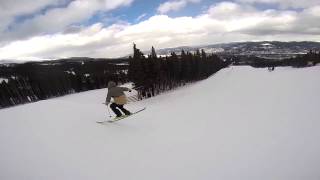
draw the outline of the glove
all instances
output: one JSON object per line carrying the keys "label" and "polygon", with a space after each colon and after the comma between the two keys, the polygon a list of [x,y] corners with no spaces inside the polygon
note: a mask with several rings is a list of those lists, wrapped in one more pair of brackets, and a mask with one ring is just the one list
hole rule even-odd
{"label": "glove", "polygon": [[130,88],[129,92],[133,91],[131,90]]}

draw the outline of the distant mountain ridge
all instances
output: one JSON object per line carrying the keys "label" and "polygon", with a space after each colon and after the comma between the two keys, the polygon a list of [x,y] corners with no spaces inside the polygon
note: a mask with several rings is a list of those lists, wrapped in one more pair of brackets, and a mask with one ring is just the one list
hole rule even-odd
{"label": "distant mountain ridge", "polygon": [[[182,48],[184,51],[195,52],[199,49],[203,49],[206,53],[229,54],[239,55],[246,56],[255,56],[265,58],[287,58],[295,56],[299,54],[305,54],[311,50],[320,51],[320,42],[304,41],[298,42],[294,41],[290,42],[270,41],[261,41],[257,42],[238,42],[217,44],[197,46],[185,46],[170,48],[161,49],[157,50],[157,54],[162,56],[169,55],[173,52],[180,55]],[[149,50],[144,53],[149,54]]]}
{"label": "distant mountain ridge", "polygon": [[[180,54],[182,50],[191,52],[192,54],[198,50],[203,49],[207,53],[214,53],[222,55],[229,54],[244,56],[255,56],[265,58],[273,58],[278,59],[294,57],[299,54],[305,54],[311,50],[320,51],[320,42],[308,41],[293,41],[289,42],[275,41],[259,41],[255,42],[236,42],[215,44],[207,45],[187,46],[171,47],[173,48],[156,49],[157,55],[162,56],[170,55],[173,52]],[[43,61],[61,61],[59,60],[68,61],[93,61],[97,59],[100,60],[108,60],[121,59],[128,58],[131,54],[130,55],[118,58],[100,58],[80,57],[76,57],[64,58],[52,60],[44,59]],[[31,61],[30,59],[26,60],[16,60],[12,59],[8,60],[0,60],[0,64],[24,63]],[[150,51],[142,51],[146,55],[150,54]],[[37,61],[42,61],[42,60],[37,59]]]}

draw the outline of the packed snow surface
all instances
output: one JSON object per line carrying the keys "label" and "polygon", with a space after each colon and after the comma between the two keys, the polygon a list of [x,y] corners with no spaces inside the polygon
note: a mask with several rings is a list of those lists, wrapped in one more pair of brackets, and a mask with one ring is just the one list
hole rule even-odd
{"label": "packed snow surface", "polygon": [[108,118],[108,111],[102,103],[106,96],[106,89],[90,91],[0,110],[0,180],[145,180],[320,180],[320,94],[320,67],[298,69],[288,68],[277,68],[272,73],[264,69],[256,69],[248,67],[231,67],[222,70],[210,78],[149,99],[129,104],[127,108],[134,111],[146,106],[145,111],[115,123],[99,124],[95,122]]}

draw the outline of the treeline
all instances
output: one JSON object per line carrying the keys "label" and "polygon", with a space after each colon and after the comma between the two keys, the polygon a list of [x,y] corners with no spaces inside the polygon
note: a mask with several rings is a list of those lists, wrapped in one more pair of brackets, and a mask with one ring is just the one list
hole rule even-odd
{"label": "treeline", "polygon": [[170,56],[162,57],[157,57],[153,47],[150,55],[146,56],[134,45],[134,51],[133,56],[125,59],[97,59],[89,58],[65,59],[52,61],[34,62],[30,62],[22,64],[12,64],[0,65],[0,108],[8,107],[64,95],[79,92],[95,89],[105,88],[108,81],[112,80],[120,84],[130,81],[134,83],[140,99],[154,96],[160,93],[186,84],[192,82],[204,79],[223,68],[229,65],[229,61],[224,61],[216,55],[212,54],[206,54],[203,50],[199,50],[193,53],[183,51],[178,55],[173,52]]}
{"label": "treeline", "polygon": [[7,107],[19,104],[27,103],[64,95],[77,92],[101,88],[105,88],[108,81],[113,80],[120,82],[127,82],[128,60],[126,59],[114,60],[82,58],[78,59],[68,59],[55,61],[37,62],[30,62],[22,64],[18,64],[4,65],[0,66],[0,108]]}
{"label": "treeline", "polygon": [[271,67],[290,66],[298,68],[312,66],[314,66],[320,63],[320,51],[313,51],[311,50],[306,54],[299,55],[293,58],[281,59],[266,59],[253,56],[251,57],[238,57],[234,56],[231,58],[233,62],[233,65],[248,65],[259,68]]}
{"label": "treeline", "polygon": [[294,58],[286,59],[283,62],[282,66],[302,67],[314,66],[320,63],[320,51],[314,51],[310,50],[309,53],[308,53],[304,55],[300,55]]}
{"label": "treeline", "polygon": [[140,100],[141,99],[154,96],[162,92],[173,89],[180,86],[184,85],[188,83],[200,80],[207,78],[211,75],[230,64],[229,61],[224,61],[216,55],[213,54],[207,55],[204,50],[198,50],[194,53],[186,52],[182,50],[181,54],[177,55],[173,51],[170,56],[162,57],[158,57],[156,53],[154,48],[151,49],[151,54],[146,57],[139,49],[137,49],[135,43],[133,48],[134,52],[133,57],[129,57],[129,80],[133,82],[138,92]]}

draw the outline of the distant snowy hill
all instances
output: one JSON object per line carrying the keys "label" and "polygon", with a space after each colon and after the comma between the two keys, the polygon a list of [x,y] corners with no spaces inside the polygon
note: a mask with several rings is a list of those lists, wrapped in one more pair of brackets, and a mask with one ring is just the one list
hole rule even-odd
{"label": "distant snowy hill", "polygon": [[[180,54],[182,49],[189,52],[194,53],[199,49],[203,49],[207,53],[213,53],[223,55],[228,54],[246,56],[255,56],[265,58],[272,58],[277,59],[294,57],[300,54],[305,54],[311,50],[320,51],[320,42],[303,41],[297,42],[293,41],[293,42],[267,41],[261,41],[257,42],[239,42],[216,44],[207,45],[191,46],[184,46],[160,49],[156,49],[157,55],[160,56],[170,55],[173,52]],[[18,60],[0,60],[0,65],[2,64],[23,63],[31,61],[48,61],[71,62],[83,61],[110,60],[116,60],[117,58],[113,59],[103,58],[77,57],[62,58],[50,58],[44,59],[34,58],[22,58]],[[119,58],[121,59],[125,59],[133,55],[132,54]],[[151,54],[149,50],[142,52],[146,55]]]}
{"label": "distant snowy hill", "polygon": [[0,60],[0,65],[3,64],[18,64],[27,62],[28,61],[18,60]]}
{"label": "distant snowy hill", "polygon": [[0,180],[89,180],[129,180],[215,180],[318,180],[320,176],[320,141],[320,116],[319,112],[320,100],[320,66],[301,69],[285,68],[277,68],[272,73],[264,69],[256,69],[248,67],[232,67],[224,69],[207,79],[152,98],[126,105],[132,111],[147,106],[145,111],[113,124],[97,124],[96,121],[105,119],[109,116],[103,103],[106,95],[106,89],[90,91],[0,110]]}
{"label": "distant snowy hill", "polygon": [[106,61],[107,60],[111,61],[118,60],[120,61],[124,59],[117,59],[99,58],[81,57],[69,57],[71,58],[50,59],[35,59],[37,58],[27,60],[29,59],[22,60],[24,59],[18,60],[0,60],[0,65],[13,64],[20,64],[30,62],[36,62],[40,64],[49,64],[53,65],[58,63],[78,63],[89,62]]}
{"label": "distant snowy hill", "polygon": [[[182,49],[186,51],[194,52],[198,49],[203,49],[207,53],[229,54],[250,56],[254,56],[268,58],[286,58],[293,57],[299,54],[305,54],[311,50],[315,50],[320,51],[320,42],[307,42],[309,41],[302,42],[290,42],[268,41],[264,41],[260,42],[241,42],[218,44],[198,46],[186,46],[171,48],[160,49],[156,51],[160,55],[169,55],[173,52],[180,54]],[[144,53],[149,54],[149,51]]]}

